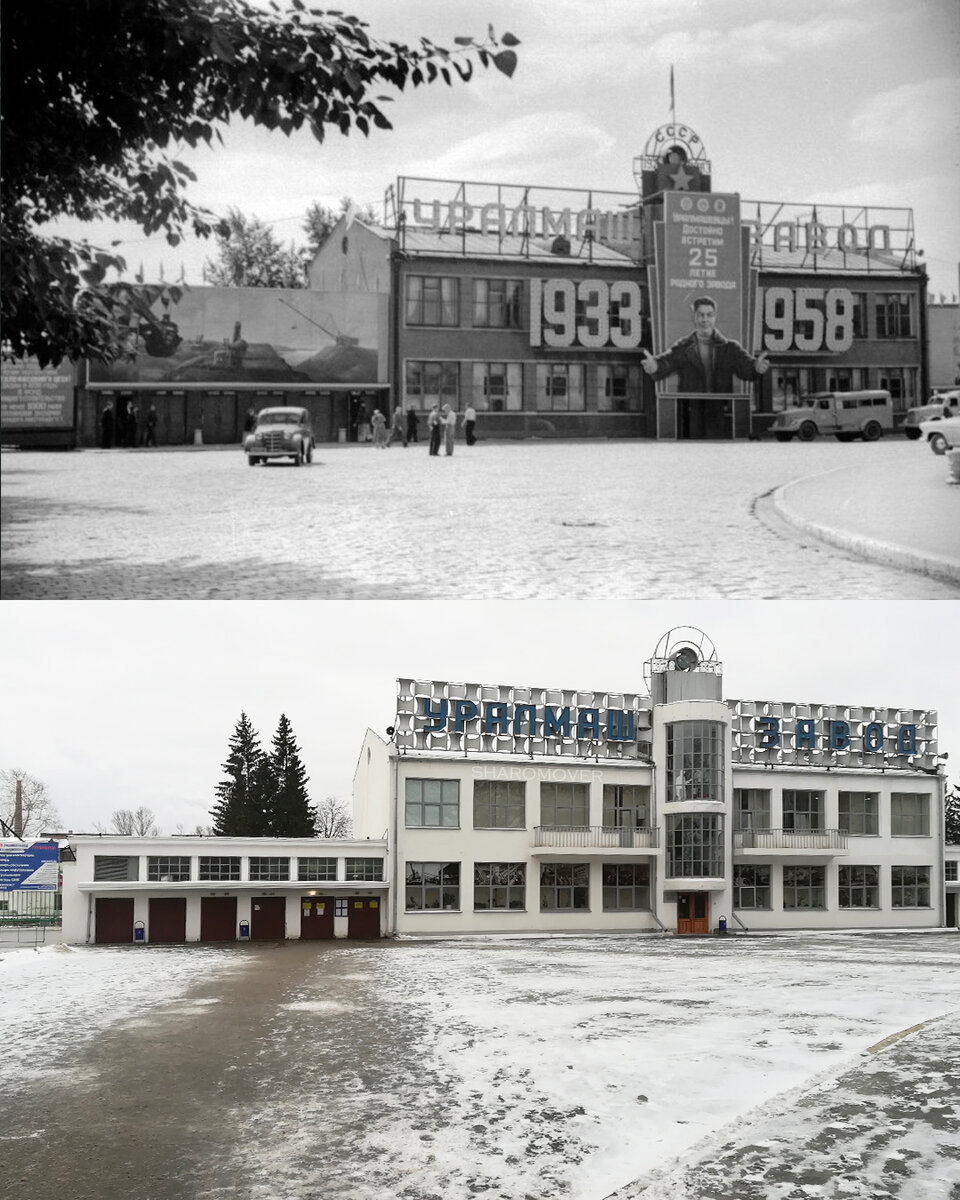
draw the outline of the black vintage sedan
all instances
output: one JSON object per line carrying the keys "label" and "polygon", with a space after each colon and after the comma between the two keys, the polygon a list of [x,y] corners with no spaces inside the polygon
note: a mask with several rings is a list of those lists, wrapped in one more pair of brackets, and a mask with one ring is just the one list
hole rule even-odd
{"label": "black vintage sedan", "polygon": [[290,458],[296,467],[312,461],[315,438],[308,411],[302,408],[278,408],[264,408],[258,413],[254,430],[246,435],[243,442],[243,448],[251,467],[271,459]]}

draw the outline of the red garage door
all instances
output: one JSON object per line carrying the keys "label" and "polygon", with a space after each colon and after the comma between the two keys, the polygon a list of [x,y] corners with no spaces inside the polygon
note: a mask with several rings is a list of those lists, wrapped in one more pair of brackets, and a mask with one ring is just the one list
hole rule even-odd
{"label": "red garage door", "polygon": [[300,935],[302,940],[330,939],[334,938],[334,899],[330,897],[317,897],[303,896],[301,900],[301,924]]}
{"label": "red garage door", "polygon": [[165,897],[163,898],[150,898],[149,905],[148,941],[152,943],[182,943],[186,941],[186,897]]}
{"label": "red garage door", "polygon": [[380,938],[380,902],[378,897],[351,897],[348,902],[348,936],[352,938]]}
{"label": "red garage door", "polygon": [[95,943],[100,944],[123,944],[133,942],[134,903],[133,899],[106,898],[97,898],[95,920]]}
{"label": "red garage door", "polygon": [[235,941],[237,937],[237,897],[201,897],[201,925],[200,938],[201,942],[212,941]]}
{"label": "red garage door", "polygon": [[286,902],[285,897],[253,897],[251,903],[251,940],[283,940],[285,936],[285,912]]}

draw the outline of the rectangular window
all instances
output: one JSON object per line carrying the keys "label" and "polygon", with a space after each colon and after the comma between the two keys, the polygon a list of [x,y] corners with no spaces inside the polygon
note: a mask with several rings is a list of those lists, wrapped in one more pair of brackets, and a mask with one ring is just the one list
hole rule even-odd
{"label": "rectangular window", "polygon": [[855,836],[879,836],[879,798],[877,793],[840,791],[838,799],[839,825],[840,830]]}
{"label": "rectangular window", "polygon": [[199,861],[198,879],[202,881],[238,881],[240,877],[240,857],[212,856],[200,856]]}
{"label": "rectangular window", "polygon": [[473,405],[479,411],[520,411],[523,405],[522,398],[522,364],[518,362],[473,362]]}
{"label": "rectangular window", "polygon": [[706,813],[669,815],[666,822],[668,858],[667,863],[667,877],[721,878],[724,874],[723,839],[723,819],[720,814]]}
{"label": "rectangular window", "polygon": [[94,881],[139,881],[139,858],[135,856],[112,856],[94,855]]}
{"label": "rectangular window", "polygon": [[584,910],[589,908],[589,865],[585,863],[545,863],[541,865],[540,884],[540,911],[569,910]]}
{"label": "rectangular window", "polygon": [[459,279],[451,277],[412,276],[406,276],[406,323],[410,326],[434,326],[455,327],[460,325],[459,308]]}
{"label": "rectangular window", "polygon": [[824,795],[823,791],[783,789],[782,801],[783,829],[789,831],[822,831],[824,827]]}
{"label": "rectangular window", "polygon": [[724,801],[724,780],[723,726],[719,722],[697,721],[683,721],[667,725],[667,751],[666,774],[667,800],[673,802],[697,800]]}
{"label": "rectangular window", "polygon": [[286,857],[251,856],[249,860],[249,881],[288,881],[290,877],[290,860]]}
{"label": "rectangular window", "polygon": [[770,830],[770,816],[771,794],[768,789],[744,788],[734,788],[735,829],[740,831],[749,830]]}
{"label": "rectangular window", "polygon": [[944,864],[944,878],[945,882],[954,882],[958,881],[958,861],[954,860],[947,860]]}
{"label": "rectangular window", "polygon": [[556,828],[589,828],[589,790],[587,784],[560,783],[545,783],[540,784],[540,825]]}
{"label": "rectangular window", "polygon": [[525,803],[525,783],[521,781],[477,781],[473,784],[473,825],[475,829],[522,829],[526,828]]}
{"label": "rectangular window", "polygon": [[459,781],[440,779],[407,779],[405,786],[405,823],[407,828],[422,827],[459,828]]}
{"label": "rectangular window", "polygon": [[306,882],[336,881],[337,877],[337,859],[333,857],[302,857],[297,859],[298,865],[298,880]]}
{"label": "rectangular window", "polygon": [[435,404],[449,403],[453,407],[458,407],[459,399],[459,364],[455,362],[443,362],[412,360],[405,360],[405,401],[419,408],[429,409]]}
{"label": "rectangular window", "polygon": [[840,908],[879,908],[879,868],[875,866],[859,866],[841,865],[839,869],[838,892],[838,902]]}
{"label": "rectangular window", "polygon": [[914,298],[912,293],[877,293],[875,298],[877,330],[877,338],[908,338],[913,336],[913,302]]}
{"label": "rectangular window", "polygon": [[536,365],[536,408],[541,411],[567,412],[584,411],[584,369],[582,364],[570,363],[541,363]]}
{"label": "rectangular window", "polygon": [[733,906],[738,909],[770,909],[771,904],[770,898],[771,894],[770,885],[771,868],[769,864],[739,865],[734,869],[734,887]]}
{"label": "rectangular window", "polygon": [[854,339],[868,339],[868,298],[866,293],[854,292],[853,297],[853,312],[852,331]]}
{"label": "rectangular window", "polygon": [[892,908],[927,908],[931,907],[930,892],[930,866],[891,866],[891,884]]}
{"label": "rectangular window", "polygon": [[159,856],[147,858],[147,880],[163,882],[182,882],[189,881],[191,877],[191,858],[184,856]]}
{"label": "rectangular window", "polygon": [[345,861],[345,881],[383,881],[383,858],[351,858],[347,857]]}
{"label": "rectangular window", "polygon": [[929,808],[929,794],[894,792],[891,796],[891,836],[930,836]]}
{"label": "rectangular window", "polygon": [[347,918],[349,915],[348,898],[344,897],[340,898],[335,898],[335,917],[340,917]]}
{"label": "rectangular window", "polygon": [[405,870],[405,911],[460,910],[460,862],[407,862]]}
{"label": "rectangular window", "polygon": [[526,867],[524,863],[486,863],[474,864],[474,910],[523,910],[525,906]]}
{"label": "rectangular window", "polygon": [[615,828],[644,829],[648,827],[649,805],[649,787],[645,785],[603,785],[603,811],[602,820],[604,826]]}
{"label": "rectangular window", "polygon": [[783,866],[783,910],[810,909],[825,909],[825,868],[821,866]]}
{"label": "rectangular window", "polygon": [[648,864],[602,864],[602,902],[604,911],[647,911],[650,907],[649,889],[650,885],[650,868]]}
{"label": "rectangular window", "polygon": [[474,303],[473,326],[481,328],[493,328],[522,329],[521,307],[522,285],[521,280],[503,279],[474,279],[473,284]]}
{"label": "rectangular window", "polygon": [[640,368],[629,364],[613,364],[600,364],[597,368],[598,387],[597,404],[598,411],[639,411],[641,404]]}

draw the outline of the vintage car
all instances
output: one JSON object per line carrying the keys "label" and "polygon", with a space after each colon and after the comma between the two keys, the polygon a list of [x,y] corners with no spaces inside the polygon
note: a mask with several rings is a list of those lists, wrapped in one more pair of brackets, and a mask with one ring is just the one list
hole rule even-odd
{"label": "vintage car", "polygon": [[919,429],[919,436],[928,443],[935,454],[942,455],[949,449],[960,447],[960,412],[950,413],[921,422]]}
{"label": "vintage car", "polygon": [[840,441],[851,441],[858,436],[865,441],[876,441],[883,433],[893,431],[893,402],[890,393],[886,390],[831,392],[815,393],[801,398],[797,405],[779,412],[770,428],[775,438],[780,441],[790,441],[795,435],[802,441],[811,441],[821,434],[832,434]]}
{"label": "vintage car", "polygon": [[312,462],[315,439],[308,410],[301,408],[277,408],[264,408],[257,414],[255,429],[244,436],[243,447],[250,467],[275,458],[290,458],[296,466]]}
{"label": "vintage car", "polygon": [[952,389],[934,393],[930,398],[929,403],[908,409],[902,427],[903,431],[907,438],[915,440],[921,437],[920,426],[922,422],[960,413],[960,389]]}

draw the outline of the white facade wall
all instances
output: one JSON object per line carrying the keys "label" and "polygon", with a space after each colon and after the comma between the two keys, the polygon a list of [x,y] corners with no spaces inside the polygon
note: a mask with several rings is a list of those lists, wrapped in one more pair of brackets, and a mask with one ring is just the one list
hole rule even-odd
{"label": "white facade wall", "polygon": [[[204,896],[235,896],[237,900],[237,925],[252,922],[252,906],[260,896],[284,896],[285,936],[290,939],[300,938],[300,899],[321,894],[355,897],[385,896],[389,874],[386,840],[366,839],[301,839],[189,837],[127,837],[116,835],[70,835],[69,844],[77,860],[62,862],[62,940],[72,944],[92,943],[95,939],[95,903],[98,898],[133,899],[135,925],[143,922],[143,942],[150,942],[149,915],[151,898],[186,897],[186,942],[200,940],[201,901]],[[148,880],[148,860],[154,857],[190,858],[190,879],[181,883]],[[198,859],[209,856],[240,857],[240,881],[200,880]],[[298,881],[297,860],[300,856],[337,859],[337,879],[329,881]],[[95,880],[95,865],[97,856],[136,859],[136,880]],[[289,859],[289,880],[250,880],[250,857]],[[383,858],[383,881],[350,881],[345,878],[347,858]],[[346,936],[347,918],[337,918],[336,936]],[[381,932],[385,932],[385,904],[381,904]]]}

